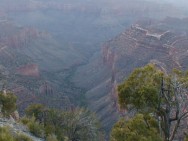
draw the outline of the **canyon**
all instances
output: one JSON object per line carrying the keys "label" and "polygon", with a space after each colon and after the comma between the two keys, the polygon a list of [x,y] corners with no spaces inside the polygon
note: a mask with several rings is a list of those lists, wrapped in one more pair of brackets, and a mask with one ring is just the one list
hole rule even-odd
{"label": "canyon", "polygon": [[[135,1],[112,0],[108,1],[105,0],[92,2],[80,0],[76,2],[66,0],[62,1],[22,0],[15,2],[11,0],[0,0],[1,4],[0,17],[0,71],[2,76],[1,86],[5,84],[7,89],[13,91],[18,97],[18,105],[20,113],[23,114],[26,107],[32,103],[42,103],[52,108],[65,109],[73,108],[78,106],[87,107],[96,113],[106,131],[109,131],[113,125],[122,115],[126,115],[126,112],[119,109],[117,101],[117,85],[121,83],[136,68],[151,63],[155,64],[161,69],[167,72],[174,68],[187,69],[188,51],[187,44],[188,20],[184,11],[172,5],[170,10],[168,4],[135,0]],[[181,18],[171,18],[173,15]],[[140,7],[141,4],[145,6]]]}
{"label": "canyon", "polygon": [[[171,71],[175,68],[183,70],[187,70],[188,56],[188,46],[187,48],[188,38],[187,33],[188,29],[186,25],[188,21],[187,19],[180,19],[167,17],[165,20],[152,23],[151,20],[140,21],[132,25],[131,27],[112,39],[103,44],[102,48],[101,53],[97,59],[93,59],[89,64],[78,69],[77,73],[75,73],[80,75],[75,76],[73,80],[79,87],[83,87],[88,88],[86,93],[86,97],[90,103],[89,107],[99,114],[100,119],[102,120],[107,129],[111,128],[109,123],[115,122],[119,117],[127,115],[126,111],[119,109],[118,103],[117,88],[118,84],[122,83],[131,72],[136,68],[144,66],[150,63],[154,64],[163,71],[167,73]],[[84,77],[84,82],[79,80]]]}

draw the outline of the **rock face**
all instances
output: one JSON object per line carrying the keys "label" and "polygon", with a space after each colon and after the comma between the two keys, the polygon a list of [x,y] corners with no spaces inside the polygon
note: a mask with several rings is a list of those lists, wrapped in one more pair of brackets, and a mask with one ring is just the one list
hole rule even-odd
{"label": "rock face", "polygon": [[34,64],[30,64],[22,66],[17,69],[17,73],[21,75],[35,77],[39,77],[39,70],[38,65]]}
{"label": "rock face", "polygon": [[12,116],[12,117],[15,121],[19,121],[20,117],[18,111],[17,110],[13,112],[11,116]]}
{"label": "rock face", "polygon": [[[112,124],[116,121],[121,114],[126,113],[119,110],[117,102],[117,93],[116,89],[118,84],[122,82],[135,68],[143,66],[149,63],[152,63],[158,66],[162,70],[167,72],[174,68],[183,69],[187,69],[188,57],[188,42],[187,29],[186,24],[188,23],[187,19],[178,19],[168,18],[163,21],[152,23],[148,21],[137,22],[124,32],[112,39],[105,43],[102,47],[102,52],[97,59],[92,60],[89,65],[83,66],[77,73],[80,75],[75,77],[73,81],[77,82],[78,79],[84,75],[87,76],[84,80],[86,82],[93,82],[91,83],[85,83],[81,81],[79,85],[81,87],[89,88],[86,94],[87,99],[91,104],[88,106],[92,109],[97,112],[104,125],[110,130]],[[168,22],[170,21],[176,21],[174,22]]]}

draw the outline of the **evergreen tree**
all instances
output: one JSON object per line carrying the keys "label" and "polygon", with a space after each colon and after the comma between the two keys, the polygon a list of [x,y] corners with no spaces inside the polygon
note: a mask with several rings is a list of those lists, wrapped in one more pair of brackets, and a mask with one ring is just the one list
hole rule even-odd
{"label": "evergreen tree", "polygon": [[162,141],[158,132],[157,123],[157,121],[151,116],[145,116],[142,114],[137,114],[135,117],[127,121],[125,119],[121,119],[120,121],[116,123],[112,130],[111,135],[111,141]]}
{"label": "evergreen tree", "polygon": [[134,70],[132,74],[128,77],[126,81],[118,87],[119,104],[121,108],[126,108],[129,110],[134,109],[136,113],[141,113],[145,115],[152,114],[153,116],[159,124],[159,130],[161,135],[165,141],[171,141],[173,140],[178,129],[181,121],[188,116],[188,108],[186,103],[188,102],[188,72],[183,72],[175,70],[170,74],[166,74],[158,69],[153,65],[147,65],[147,66],[140,68]]}

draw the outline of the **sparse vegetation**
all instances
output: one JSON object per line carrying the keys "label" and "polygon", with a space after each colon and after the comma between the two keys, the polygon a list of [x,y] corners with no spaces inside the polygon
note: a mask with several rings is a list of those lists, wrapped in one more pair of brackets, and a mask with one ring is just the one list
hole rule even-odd
{"label": "sparse vegetation", "polygon": [[58,141],[56,135],[52,134],[51,134],[47,136],[46,141]]}
{"label": "sparse vegetation", "polygon": [[4,94],[3,92],[0,92],[0,105],[2,105],[2,107],[1,112],[2,112],[4,116],[8,116],[15,111],[17,107],[16,106],[16,101],[17,99],[15,95],[11,93]]}
{"label": "sparse vegetation", "polygon": [[37,121],[36,122],[34,115],[27,124],[28,127],[30,132],[36,136],[42,138],[44,137],[44,126]]}
{"label": "sparse vegetation", "polygon": [[[99,139],[100,135],[100,130],[98,121],[96,119],[95,115],[88,110],[76,108],[76,109],[69,111],[61,111],[57,110],[49,109],[40,104],[33,104],[35,105],[30,105],[26,110],[26,116],[21,119],[22,123],[27,126],[30,132],[37,137],[44,138],[49,141],[70,141],[68,140],[74,141],[78,140],[87,141],[96,141],[100,140],[102,141],[102,139],[103,138]],[[14,111],[16,110],[16,96],[11,93],[3,94],[2,92],[0,95],[0,101],[2,105],[2,110],[3,114],[7,117]],[[2,128],[0,132],[4,135],[2,137],[1,135],[2,141],[31,141],[31,139],[23,134],[20,134],[12,136],[8,129]]]}
{"label": "sparse vegetation", "polygon": [[[65,140],[69,140],[74,141],[78,140],[87,141],[98,141],[99,139],[100,131],[99,124],[94,115],[94,114],[89,111],[85,109],[78,109],[78,108],[71,111],[60,111],[56,110],[48,109],[43,106],[39,105],[32,105],[27,108],[26,112],[27,114],[27,118],[22,119],[22,122],[28,126],[30,130],[30,132],[37,136],[42,137],[43,134],[45,138],[49,140],[49,139],[53,138],[53,140],[61,140],[59,141]],[[36,107],[41,107],[37,110],[36,111]],[[33,117],[35,114],[37,118]],[[28,121],[28,118],[32,120]],[[39,117],[39,114],[36,113],[41,113]],[[101,141],[104,139],[100,139]]]}
{"label": "sparse vegetation", "polygon": [[7,127],[0,127],[0,141],[34,141],[32,139],[24,134],[20,134],[22,133],[18,134],[12,134],[9,128]]}
{"label": "sparse vegetation", "polygon": [[14,139],[12,135],[10,133],[8,129],[9,128],[4,127],[0,127],[0,141],[14,141]]}
{"label": "sparse vegetation", "polygon": [[31,138],[23,134],[17,134],[15,138],[15,141],[33,141]]}

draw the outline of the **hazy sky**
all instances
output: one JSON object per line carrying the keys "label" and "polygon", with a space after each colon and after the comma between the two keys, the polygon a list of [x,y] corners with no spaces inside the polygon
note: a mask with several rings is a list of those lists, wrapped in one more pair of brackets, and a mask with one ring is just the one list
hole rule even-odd
{"label": "hazy sky", "polygon": [[150,1],[163,2],[167,2],[180,6],[184,6],[188,7],[188,0],[147,0]]}

